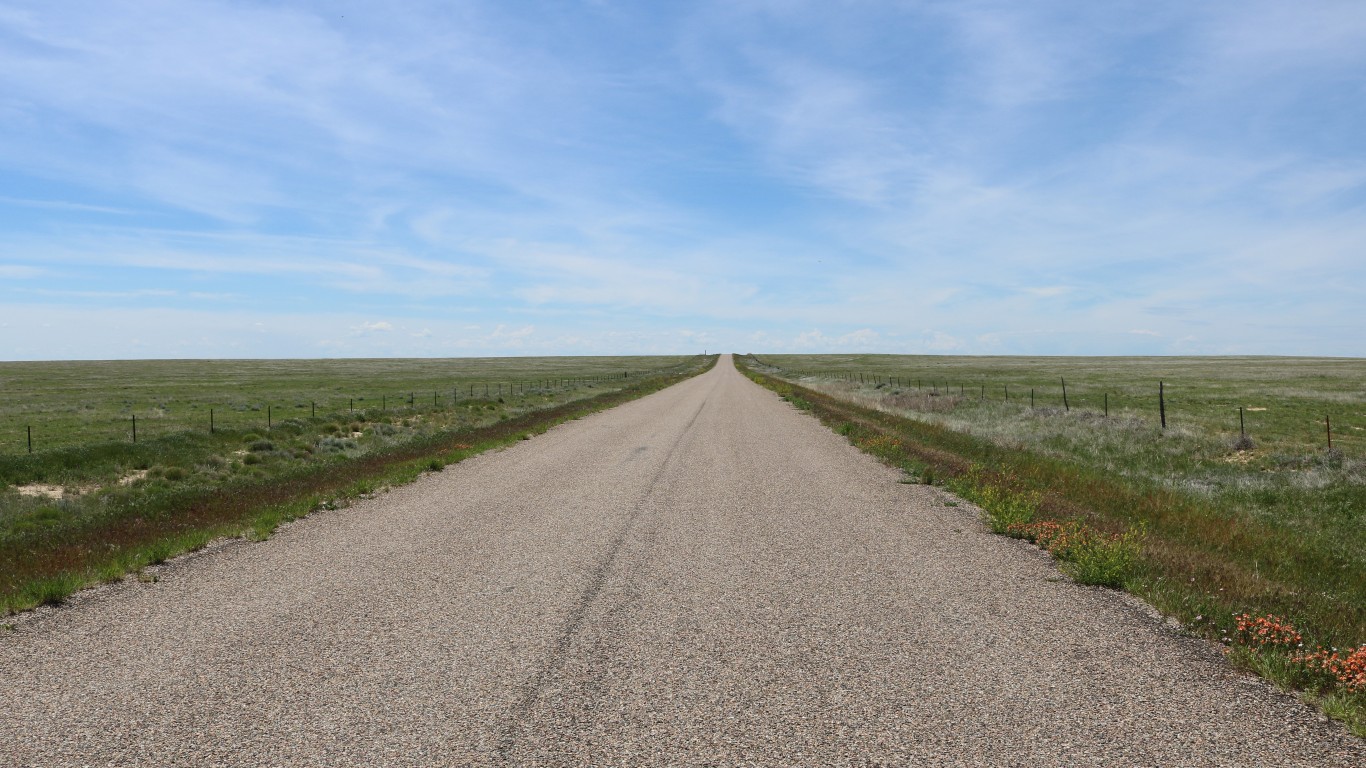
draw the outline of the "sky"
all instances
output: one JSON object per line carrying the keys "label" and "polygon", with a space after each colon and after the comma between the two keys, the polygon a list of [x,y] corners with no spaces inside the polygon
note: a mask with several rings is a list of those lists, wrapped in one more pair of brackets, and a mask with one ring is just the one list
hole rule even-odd
{"label": "sky", "polygon": [[735,352],[1075,355],[1257,354],[1366,357],[1366,3],[1356,0],[881,2],[877,0],[421,1],[0,0],[0,360],[144,358],[417,357]]}

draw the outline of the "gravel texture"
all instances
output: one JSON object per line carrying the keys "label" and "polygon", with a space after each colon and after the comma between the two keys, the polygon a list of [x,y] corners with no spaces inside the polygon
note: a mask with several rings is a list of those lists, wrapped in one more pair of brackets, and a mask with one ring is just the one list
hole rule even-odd
{"label": "gravel texture", "polygon": [[1130,597],[1069,583],[1036,548],[986,533],[974,509],[931,487],[899,484],[898,475],[736,373],[725,357],[714,371],[662,392],[452,467],[390,493],[286,526],[267,543],[229,543],[161,567],[156,584],[132,580],[80,594],[69,607],[37,611],[0,634],[0,765],[234,766],[695,765],[1366,766],[1366,745],[1291,697],[1227,668],[1216,649],[1183,636]]}

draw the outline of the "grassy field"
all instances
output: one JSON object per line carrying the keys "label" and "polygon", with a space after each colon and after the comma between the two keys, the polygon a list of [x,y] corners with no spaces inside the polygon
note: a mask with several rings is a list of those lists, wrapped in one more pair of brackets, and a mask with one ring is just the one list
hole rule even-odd
{"label": "grassy field", "polygon": [[[29,422],[54,445],[28,453],[26,444],[0,456],[0,608],[11,611],[59,600],[86,583],[112,579],[224,535],[266,536],[279,523],[339,498],[365,494],[487,448],[543,431],[552,425],[649,392],[706,368],[716,357],[532,358],[481,360],[192,361],[0,364],[7,418]],[[138,441],[132,442],[132,414],[138,414]],[[209,429],[208,409],[214,408],[214,430]]]}
{"label": "grassy field", "polygon": [[[1366,455],[1366,359],[1234,357],[1135,357],[1049,358],[880,355],[762,355],[762,361],[793,375],[809,374],[813,380],[828,380],[843,374],[864,375],[864,388],[884,394],[893,376],[899,392],[952,397],[954,419],[986,425],[1006,413],[1025,413],[1033,391],[1036,409],[1063,409],[1063,381],[1067,389],[1067,407],[1088,414],[1103,413],[1108,400],[1110,415],[1159,426],[1159,381],[1165,391],[1167,422],[1172,434],[1196,436],[1231,445],[1239,436],[1239,407],[1243,407],[1246,429],[1263,458],[1279,454],[1310,454],[1327,447],[1325,417],[1332,417],[1334,448],[1358,457]],[[1014,408],[990,408],[992,403]]]}
{"label": "grassy field", "polygon": [[[1314,541],[1315,547],[1345,558],[1366,583],[1366,360],[1257,358],[988,358],[871,356],[764,356],[762,360],[820,391],[985,438],[1002,447],[1019,447],[1109,473],[1140,488],[1163,487],[1279,529],[1285,536]],[[1158,381],[1165,391],[1167,430],[1160,429]],[[1327,418],[1334,429],[1333,452],[1327,451]],[[1067,406],[1061,394],[1066,381]]]}
{"label": "grassy field", "polygon": [[[1249,652],[1233,640],[1247,635],[1236,615],[1272,616],[1297,628],[1305,648],[1361,649],[1356,664],[1366,663],[1366,427],[1366,360],[1253,358],[988,358],[895,356],[761,356],[740,361],[799,406],[809,409],[856,444],[923,481],[943,483],[986,509],[993,529],[1053,547],[1062,531],[1093,531],[1083,551],[1121,554],[1135,557],[1093,582],[1124,586],[1207,638],[1232,642],[1233,658],[1286,685],[1322,694],[1325,710],[1349,722],[1358,734],[1366,734],[1366,675],[1359,692],[1308,673],[1305,666],[1287,662],[1300,643],[1278,654]],[[1165,384],[1168,427],[1160,428],[1157,382]],[[1075,576],[1077,547],[1061,565]],[[1325,416],[1332,417],[1333,451],[1327,448]],[[1247,439],[1241,442],[1237,410],[1243,407]]]}
{"label": "grassy field", "polygon": [[108,361],[0,362],[0,455],[26,453],[31,428],[34,451],[105,442],[131,441],[134,416],[140,440],[187,430],[208,431],[211,411],[215,428],[261,431],[267,429],[268,408],[272,421],[321,414],[396,412],[411,409],[448,408],[459,400],[509,398],[512,393],[581,391],[586,384],[665,370],[685,361],[680,357],[532,357],[524,358]]}

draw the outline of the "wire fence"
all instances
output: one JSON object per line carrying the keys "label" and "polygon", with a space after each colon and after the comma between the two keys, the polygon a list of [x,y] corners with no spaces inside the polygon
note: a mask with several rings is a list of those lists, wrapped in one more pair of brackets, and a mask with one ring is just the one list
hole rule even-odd
{"label": "wire fence", "polygon": [[[1136,385],[1097,389],[1093,384],[1082,390],[1059,375],[1051,385],[992,382],[977,376],[970,381],[937,372],[924,374],[876,372],[853,370],[789,370],[749,355],[749,359],[787,379],[802,378],[842,382],[848,385],[878,389],[890,388],[931,398],[947,397],[962,400],[1009,402],[1036,411],[1089,414],[1105,419],[1122,412],[1126,418],[1148,413],[1155,426],[1165,431],[1171,426],[1196,422],[1210,424],[1210,411],[1226,414],[1219,430],[1239,432],[1239,445],[1250,445],[1248,431],[1257,416],[1268,409],[1234,404],[1226,396],[1206,397],[1173,391],[1170,383],[1159,378],[1149,384],[1149,392],[1135,394]],[[1297,407],[1297,440],[1318,444],[1331,453],[1347,450],[1355,454],[1366,453],[1366,416],[1359,402],[1356,409],[1344,407],[1335,413],[1326,408],[1315,414],[1307,407]]]}
{"label": "wire fence", "polygon": [[[564,394],[614,383],[627,383],[633,376],[631,370],[616,374],[591,377],[458,381],[443,389],[403,390],[364,394],[330,395],[325,398],[288,396],[260,399],[216,399],[163,401],[121,407],[116,414],[102,415],[81,413],[63,418],[37,418],[21,424],[11,423],[0,443],[0,454],[30,454],[102,442],[144,442],[173,434],[200,431],[209,433],[261,431],[267,433],[290,422],[296,423],[301,419],[334,421],[356,419],[373,420],[467,407],[513,399],[509,405],[525,404],[526,398]],[[649,376],[668,371],[650,371]]]}

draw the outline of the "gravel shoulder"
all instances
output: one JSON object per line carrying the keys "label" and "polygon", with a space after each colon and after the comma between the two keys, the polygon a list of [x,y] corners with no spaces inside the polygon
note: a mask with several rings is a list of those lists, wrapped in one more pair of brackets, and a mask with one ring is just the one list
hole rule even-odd
{"label": "gravel shoulder", "polygon": [[28,766],[107,765],[1009,765],[1366,766],[1366,745],[1291,697],[1226,667],[1215,648],[1184,636],[1125,595],[1073,585],[1036,548],[986,533],[972,508],[933,488],[911,485],[738,373],[725,357],[713,371],[632,403],[576,421],[500,452],[482,455],[375,498],[293,523],[264,544],[228,544],[162,567],[156,584],[133,580],[83,593],[69,607],[42,610],[0,633],[0,764]]}

